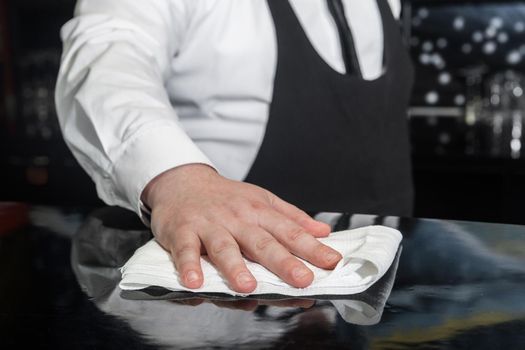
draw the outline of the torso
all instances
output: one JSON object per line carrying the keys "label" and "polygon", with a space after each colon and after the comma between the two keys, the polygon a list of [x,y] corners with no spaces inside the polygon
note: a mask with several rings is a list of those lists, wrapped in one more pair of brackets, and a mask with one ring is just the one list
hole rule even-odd
{"label": "torso", "polygon": [[274,90],[266,132],[260,149],[245,181],[262,186],[288,201],[308,211],[329,211],[406,216],[411,215],[412,199],[412,189],[408,142],[407,111],[413,76],[413,71],[408,54],[404,48],[398,26],[385,0],[377,0],[380,9],[385,30],[384,69],[382,75],[373,80],[365,80],[357,75],[341,74],[328,65],[316,51],[287,1],[269,0],[277,34],[278,50],[277,72],[274,81]]}
{"label": "torso", "polygon": [[[244,179],[260,148],[267,122],[272,99],[277,58],[277,48],[272,18],[265,0],[222,0],[218,1],[194,1],[191,16],[178,51],[172,62],[172,69],[166,83],[170,98],[185,130],[210,159],[223,175],[238,180]],[[363,73],[366,79],[374,79],[381,74],[383,49],[382,44],[382,28],[376,0],[345,0],[349,21],[355,34],[357,50],[360,56]],[[329,66],[339,72],[344,72],[336,30],[325,7],[324,0],[311,1],[291,0],[292,6],[315,49]]]}

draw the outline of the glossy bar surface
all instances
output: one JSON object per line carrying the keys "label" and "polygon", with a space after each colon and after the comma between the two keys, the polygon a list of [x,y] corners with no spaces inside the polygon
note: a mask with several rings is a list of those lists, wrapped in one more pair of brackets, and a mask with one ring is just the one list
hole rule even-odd
{"label": "glossy bar surface", "polygon": [[525,349],[525,226],[469,222],[321,213],[318,217],[332,224],[335,230],[378,224],[396,227],[405,235],[397,258],[387,274],[368,291],[345,299],[273,299],[235,298],[213,295],[192,295],[171,292],[157,288],[125,293],[118,288],[121,267],[139,246],[151,239],[151,234],[133,214],[118,208],[104,208],[96,210],[33,206],[30,210],[30,225],[0,236],[0,343],[2,348],[125,349],[398,349]]}

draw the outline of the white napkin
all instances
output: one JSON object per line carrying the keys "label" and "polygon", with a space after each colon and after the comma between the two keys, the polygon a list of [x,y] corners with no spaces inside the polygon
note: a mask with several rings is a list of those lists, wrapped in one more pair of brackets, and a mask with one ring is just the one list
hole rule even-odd
{"label": "white napkin", "polygon": [[[381,278],[392,264],[399,246],[402,236],[398,230],[383,226],[370,226],[357,229],[333,232],[329,237],[318,239],[323,243],[338,251],[344,257],[333,270],[326,270],[318,268],[307,262],[302,260],[314,273],[314,279],[311,285],[305,288],[296,288],[289,285],[274,274],[259,264],[245,259],[246,265],[258,282],[257,287],[250,295],[273,294],[301,297],[327,295],[349,295],[363,292]],[[224,293],[236,296],[247,296],[231,289],[226,281],[205,256],[201,257],[201,263],[205,281],[200,289],[190,289],[185,287],[180,283],[178,273],[174,266],[169,253],[160,246],[154,239],[139,248],[121,269],[122,277],[120,284],[121,290],[136,290],[154,286],[162,287],[174,291],[186,291],[200,293]]]}

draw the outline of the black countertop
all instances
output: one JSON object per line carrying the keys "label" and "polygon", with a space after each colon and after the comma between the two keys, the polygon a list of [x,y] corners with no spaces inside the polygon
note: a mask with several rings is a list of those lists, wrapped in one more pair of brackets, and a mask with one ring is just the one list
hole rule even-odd
{"label": "black countertop", "polygon": [[0,348],[111,349],[122,347],[127,349],[188,348],[238,349],[525,349],[525,226],[421,219],[380,218],[342,215],[330,216],[331,223],[339,229],[378,223],[396,227],[404,234],[401,251],[396,262],[385,277],[366,292],[345,300],[265,300],[234,298],[189,298],[157,289],[123,294],[117,287],[120,277],[119,269],[137,248],[152,237],[134,214],[118,208],[86,209],[48,207],[32,207],[30,211],[30,224],[24,228],[5,233],[0,238]]}

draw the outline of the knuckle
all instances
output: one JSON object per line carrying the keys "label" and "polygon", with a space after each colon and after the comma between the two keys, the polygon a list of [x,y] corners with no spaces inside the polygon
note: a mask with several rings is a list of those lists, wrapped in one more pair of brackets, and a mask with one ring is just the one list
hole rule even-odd
{"label": "knuckle", "polygon": [[202,219],[202,221],[204,221],[208,223],[219,222],[220,222],[220,218],[221,218],[228,214],[224,207],[218,204],[213,204],[210,209],[206,210],[201,213]]}
{"label": "knuckle", "polygon": [[267,204],[261,201],[254,201],[250,203],[251,209],[256,211],[260,211],[265,210],[268,206]]}
{"label": "knuckle", "polygon": [[232,217],[234,220],[238,220],[244,217],[244,210],[240,207],[235,206],[231,208],[230,213]]}
{"label": "knuckle", "polygon": [[196,232],[197,228],[205,225],[205,221],[202,216],[192,215],[185,215],[173,220],[171,225],[173,230],[176,234],[192,232]]}
{"label": "knuckle", "polygon": [[295,212],[293,215],[296,220],[301,220],[310,218],[309,217],[309,215],[304,211],[296,207],[294,207]]}
{"label": "knuckle", "polygon": [[324,262],[326,255],[331,252],[331,249],[321,244],[319,244],[314,246],[314,247],[311,251],[311,256],[317,261]]}
{"label": "knuckle", "polygon": [[290,254],[288,254],[281,259],[280,266],[283,266],[286,273],[291,273],[294,268],[300,266],[301,266],[301,264],[297,258]]}
{"label": "knuckle", "polygon": [[175,247],[174,252],[175,257],[178,258],[188,255],[193,255],[197,249],[193,244],[186,243]]}
{"label": "knuckle", "polygon": [[211,251],[212,255],[216,256],[224,254],[224,253],[232,250],[237,249],[237,245],[233,242],[229,240],[223,239],[221,239],[211,245]]}
{"label": "knuckle", "polygon": [[305,232],[302,228],[298,227],[294,227],[294,228],[289,229],[287,233],[286,232],[287,238],[290,242],[296,242],[300,240],[304,237],[306,233]]}
{"label": "knuckle", "polygon": [[264,237],[257,240],[255,246],[258,251],[263,251],[267,249],[271,246],[276,242],[274,238],[270,237]]}
{"label": "knuckle", "polygon": [[233,205],[231,205],[230,210],[231,215],[236,219],[243,219],[247,217],[249,213],[249,209],[250,207],[248,202],[243,201],[239,201]]}
{"label": "knuckle", "polygon": [[192,208],[186,208],[186,209],[178,213],[168,213],[169,216],[174,218],[177,221],[183,223],[189,223],[197,221],[201,215],[201,213],[199,210]]}
{"label": "knuckle", "polygon": [[234,219],[241,220],[247,217],[248,215],[248,210],[246,210],[246,207],[242,205],[236,205],[238,206],[233,206],[230,211]]}
{"label": "knuckle", "polygon": [[173,230],[176,234],[184,234],[189,232],[193,232],[195,229],[195,225],[190,222],[182,222],[182,223],[178,225],[174,225]]}

